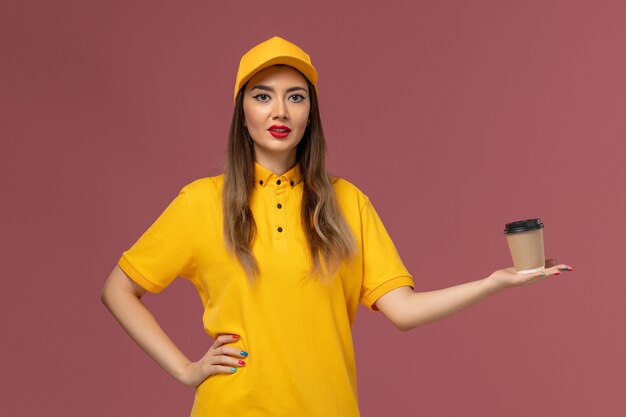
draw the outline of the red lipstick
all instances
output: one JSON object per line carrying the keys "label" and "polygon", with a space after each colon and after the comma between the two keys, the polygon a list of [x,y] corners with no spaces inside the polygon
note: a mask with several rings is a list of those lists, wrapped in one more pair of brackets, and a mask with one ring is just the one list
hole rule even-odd
{"label": "red lipstick", "polygon": [[276,138],[284,138],[288,136],[291,131],[287,126],[281,125],[272,125],[268,130],[270,134]]}

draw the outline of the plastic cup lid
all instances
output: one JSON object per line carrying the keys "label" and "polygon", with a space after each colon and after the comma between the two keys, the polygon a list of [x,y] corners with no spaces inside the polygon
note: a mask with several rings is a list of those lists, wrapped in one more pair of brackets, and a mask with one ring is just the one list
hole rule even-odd
{"label": "plastic cup lid", "polygon": [[532,230],[536,230],[544,228],[543,224],[539,218],[530,219],[512,222],[505,225],[504,234],[516,233],[528,231]]}

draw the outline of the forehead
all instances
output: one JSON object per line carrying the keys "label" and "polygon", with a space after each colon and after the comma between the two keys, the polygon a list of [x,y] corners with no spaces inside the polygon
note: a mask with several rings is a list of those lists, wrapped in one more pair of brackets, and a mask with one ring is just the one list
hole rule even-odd
{"label": "forehead", "polygon": [[305,78],[299,71],[292,67],[285,65],[275,65],[264,69],[255,74],[248,82],[246,89],[248,90],[254,87],[255,85],[260,84],[271,86],[282,84],[288,84],[288,86],[286,87],[299,86],[307,88],[307,83]]}

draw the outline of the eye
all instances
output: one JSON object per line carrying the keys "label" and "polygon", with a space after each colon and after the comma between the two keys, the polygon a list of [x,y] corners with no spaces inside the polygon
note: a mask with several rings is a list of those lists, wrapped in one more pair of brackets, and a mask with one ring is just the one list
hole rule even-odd
{"label": "eye", "polygon": [[291,96],[290,97],[291,101],[296,102],[300,102],[305,100],[305,98],[303,95],[299,94],[295,94]]}
{"label": "eye", "polygon": [[269,100],[269,95],[261,93],[262,94],[258,94],[254,96],[253,97],[253,98],[261,102],[265,102]]}

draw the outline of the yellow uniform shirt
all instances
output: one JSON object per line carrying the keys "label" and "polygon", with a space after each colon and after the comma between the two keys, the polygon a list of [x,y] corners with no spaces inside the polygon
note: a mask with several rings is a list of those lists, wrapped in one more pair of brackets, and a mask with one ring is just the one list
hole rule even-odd
{"label": "yellow uniform shirt", "polygon": [[233,374],[219,374],[208,377],[197,389],[191,416],[353,417],[359,415],[356,385],[356,372],[351,329],[359,301],[372,310],[379,296],[401,286],[413,286],[412,280],[367,196],[347,181],[333,177],[332,183],[338,202],[357,241],[357,256],[343,264],[328,285],[307,276],[310,270],[310,259],[300,219],[302,179],[298,164],[280,177],[259,165],[255,164],[256,185],[251,200],[251,208],[258,228],[252,249],[261,271],[251,284],[241,266],[225,248],[223,236],[222,195],[223,175],[198,179],[185,186],[155,222],[119,260],[119,265],[127,275],[148,291],[160,292],[178,275],[188,279],[195,285],[204,306],[203,325],[211,338],[223,334],[239,334],[241,339],[230,345],[249,352],[246,365]]}

